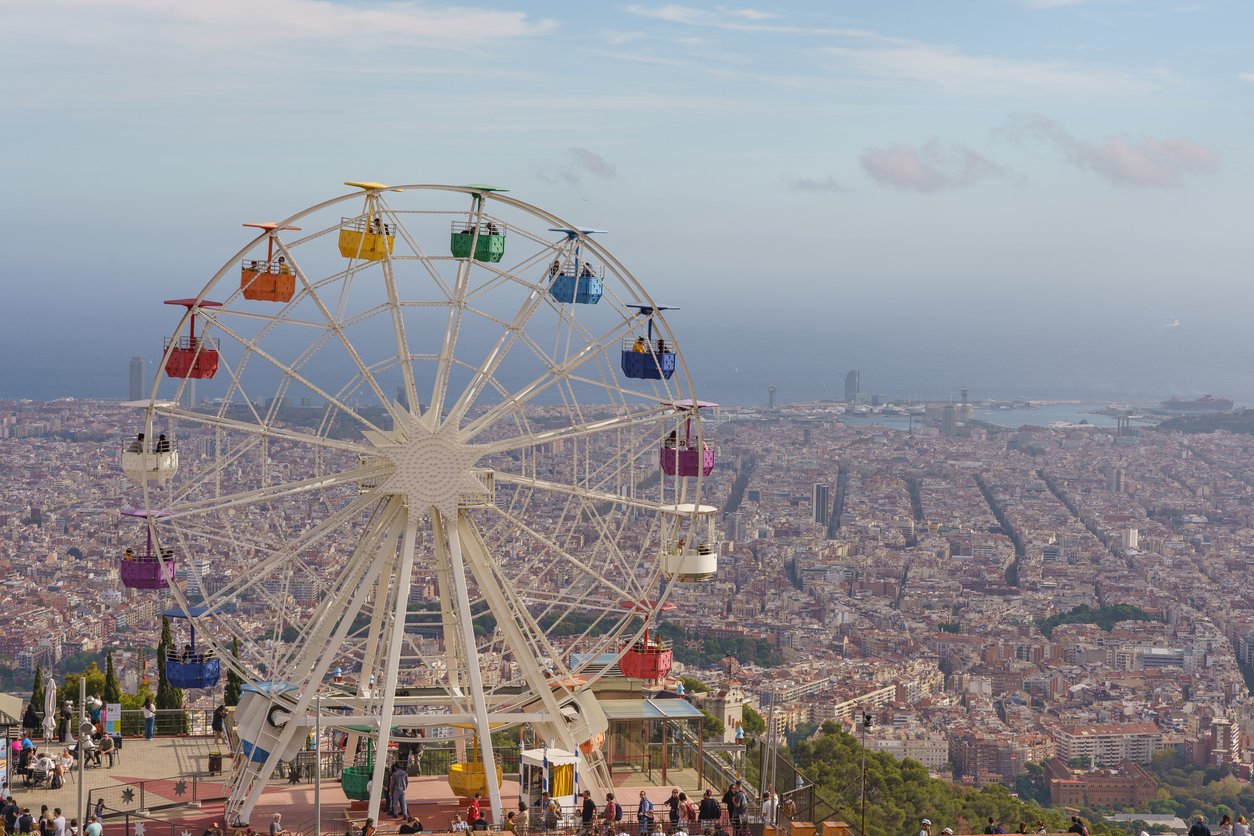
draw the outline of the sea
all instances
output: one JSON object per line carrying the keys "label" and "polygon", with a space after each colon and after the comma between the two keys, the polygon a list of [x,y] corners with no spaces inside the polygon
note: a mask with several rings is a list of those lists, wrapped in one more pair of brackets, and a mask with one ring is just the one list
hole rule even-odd
{"label": "sea", "polygon": [[[1066,402],[1047,402],[1027,408],[993,408],[976,406],[973,411],[974,418],[980,421],[1014,429],[1026,426],[1037,426],[1048,427],[1057,423],[1085,424],[1098,427],[1117,427],[1117,418],[1100,413],[1108,406],[1104,403]],[[846,413],[841,420],[849,424],[876,425],[899,429],[910,429],[912,416],[886,415],[855,415]],[[1137,409],[1156,405],[1155,404],[1121,404]],[[913,420],[916,425],[921,424],[921,416],[914,416]]]}

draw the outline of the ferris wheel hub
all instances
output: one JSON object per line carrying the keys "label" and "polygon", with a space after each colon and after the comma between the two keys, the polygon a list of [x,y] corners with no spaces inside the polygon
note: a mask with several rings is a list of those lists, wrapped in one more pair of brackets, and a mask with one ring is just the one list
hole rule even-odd
{"label": "ferris wheel hub", "polygon": [[382,493],[404,495],[411,509],[421,511],[434,507],[445,513],[452,513],[469,498],[485,493],[485,483],[474,467],[482,453],[474,446],[460,442],[456,427],[443,425],[433,430],[420,417],[404,411],[393,430],[385,432],[365,432],[366,438],[375,446],[378,456],[392,464],[393,472],[383,480],[377,490]]}

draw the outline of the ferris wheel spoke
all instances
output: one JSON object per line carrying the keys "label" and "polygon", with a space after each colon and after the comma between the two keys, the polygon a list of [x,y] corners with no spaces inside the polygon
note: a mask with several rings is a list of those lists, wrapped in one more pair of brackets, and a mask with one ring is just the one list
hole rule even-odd
{"label": "ferris wheel spoke", "polygon": [[173,405],[160,405],[154,411],[164,416],[220,429],[237,431],[260,437],[266,437],[295,442],[301,445],[309,445],[349,453],[355,456],[369,455],[374,452],[372,447],[347,441],[333,439],[308,433],[303,433],[265,425],[259,415],[256,424],[229,418],[221,415],[201,413]]}
{"label": "ferris wheel spoke", "polygon": [[631,497],[625,497],[612,492],[531,477],[497,470],[493,474],[496,482],[528,487],[573,497],[590,502],[610,504],[653,512],[663,510],[665,506],[652,501]]}
{"label": "ferris wheel spoke", "polygon": [[[392,401],[385,393],[374,377],[369,372],[364,361],[345,333],[344,327],[336,314],[332,312],[302,268],[296,264],[291,252],[280,243],[280,248],[292,261],[296,278],[301,284],[307,297],[311,301],[323,318],[323,323],[310,322],[309,324],[322,330],[324,338],[328,332],[333,335],[358,370],[358,373],[371,389],[382,408],[388,411],[394,420],[398,417]],[[294,321],[283,317],[283,324],[290,324]],[[345,298],[342,292],[339,305],[343,305]],[[344,283],[351,281],[351,276],[344,276]],[[318,343],[312,343],[307,355]]]}
{"label": "ferris wheel spoke", "polygon": [[595,339],[590,339],[581,351],[559,362],[554,360],[528,336],[522,338],[548,367],[546,373],[525,384],[512,395],[463,428],[463,440],[471,440],[481,431],[491,426],[502,416],[524,405],[588,362],[595,362],[602,352],[604,345],[616,344],[623,329],[621,323]]}
{"label": "ferris wheel spoke", "polygon": [[569,440],[609,432],[615,430],[624,430],[655,423],[662,416],[674,410],[667,405],[659,404],[645,410],[581,424],[576,424],[558,429],[538,432],[528,436],[514,437],[476,445],[476,450],[482,450],[484,455],[498,454],[555,442]]}
{"label": "ferris wheel spoke", "polygon": [[[490,609],[497,614],[497,623],[505,642],[509,646],[525,680],[546,710],[555,718],[561,717],[556,698],[539,665],[538,658],[548,657],[555,667],[564,668],[559,654],[534,620],[509,580],[499,574],[499,564],[492,560],[487,546],[472,517],[464,513],[458,513],[458,527],[468,563],[480,587],[489,599]],[[558,723],[559,731],[565,731],[564,724]],[[566,746],[575,741],[562,741]]]}
{"label": "ferris wheel spoke", "polygon": [[164,515],[165,520],[176,520],[186,517],[208,514],[240,506],[260,504],[313,491],[374,481],[389,474],[389,466],[381,464],[358,467],[354,470],[333,474],[329,474],[212,497],[207,499],[184,502]]}
{"label": "ferris wheel spoke", "polygon": [[220,331],[245,346],[249,354],[263,359],[283,374],[305,387],[345,414],[351,416],[366,428],[379,431],[379,428],[348,405],[340,401],[306,376],[298,372],[291,366],[286,364],[237,331],[222,324],[221,320],[205,313],[206,318]]}
{"label": "ferris wheel spoke", "polygon": [[503,518],[517,530],[526,534],[556,554],[564,561],[591,579],[602,585],[621,600],[638,600],[637,593],[614,582],[583,561],[575,557],[553,540],[519,518],[493,505],[492,510]]}
{"label": "ferris wheel spoke", "polygon": [[508,355],[511,347],[519,338],[527,323],[538,308],[542,298],[539,289],[533,289],[507,325],[465,389],[449,412],[448,422],[456,426],[461,420],[465,413],[476,401],[489,381],[493,379],[497,370]]}
{"label": "ferris wheel spoke", "polygon": [[[221,590],[210,599],[206,599],[206,608],[216,609],[235,595],[245,594],[290,562],[301,550],[311,548],[354,519],[380,500],[371,496],[361,496],[338,511],[329,515],[313,528],[282,543],[270,550],[270,555],[248,569],[235,583],[224,584]],[[161,524],[166,526],[168,518],[161,518]],[[178,530],[180,526],[174,526],[174,530]]]}

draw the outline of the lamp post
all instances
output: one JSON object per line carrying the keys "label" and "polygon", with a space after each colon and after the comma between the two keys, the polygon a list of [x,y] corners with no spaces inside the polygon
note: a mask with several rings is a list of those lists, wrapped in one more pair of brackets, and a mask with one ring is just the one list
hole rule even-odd
{"label": "lamp post", "polygon": [[321,743],[320,704],[321,694],[319,691],[315,696],[315,752],[314,801],[316,822],[314,836],[321,836],[321,796],[320,792],[321,778]]}
{"label": "lamp post", "polygon": [[874,722],[871,713],[860,712],[860,725],[862,749],[861,758],[861,797],[860,810],[861,820],[860,833],[865,836],[866,831],[866,732]]}

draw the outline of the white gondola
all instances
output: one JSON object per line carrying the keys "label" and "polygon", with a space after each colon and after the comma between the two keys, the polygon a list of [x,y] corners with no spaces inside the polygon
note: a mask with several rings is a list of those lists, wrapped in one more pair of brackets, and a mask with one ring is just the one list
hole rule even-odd
{"label": "white gondola", "polygon": [[150,483],[163,484],[167,482],[177,473],[179,465],[178,451],[168,443],[132,441],[121,453],[121,467],[126,477],[136,484]]}
{"label": "white gondola", "polygon": [[[674,522],[667,533],[663,556],[663,573],[666,578],[686,583],[693,583],[711,580],[716,576],[718,564],[718,544],[715,538],[714,521],[717,508],[713,506],[686,503],[670,506],[667,510],[674,514]],[[688,530],[683,529],[683,521],[691,521]]]}

